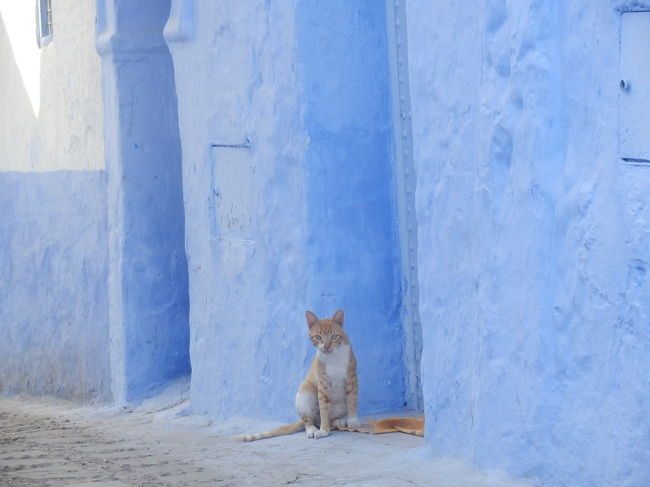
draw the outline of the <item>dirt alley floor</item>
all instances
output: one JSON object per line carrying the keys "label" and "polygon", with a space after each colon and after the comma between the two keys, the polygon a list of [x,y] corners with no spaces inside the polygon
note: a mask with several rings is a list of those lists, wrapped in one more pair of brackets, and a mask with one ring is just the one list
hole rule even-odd
{"label": "dirt alley floor", "polygon": [[527,484],[513,481],[498,473],[480,473],[458,461],[431,458],[422,438],[398,433],[382,435],[336,432],[329,437],[317,440],[309,439],[303,433],[244,444],[231,438],[232,433],[262,431],[273,425],[237,419],[217,427],[205,418],[187,415],[188,403],[177,390],[166,397],[146,403],[131,412],[112,407],[93,408],[53,399],[0,398],[0,487],[43,486],[106,487],[141,486],[362,486],[505,487],[526,487]]}

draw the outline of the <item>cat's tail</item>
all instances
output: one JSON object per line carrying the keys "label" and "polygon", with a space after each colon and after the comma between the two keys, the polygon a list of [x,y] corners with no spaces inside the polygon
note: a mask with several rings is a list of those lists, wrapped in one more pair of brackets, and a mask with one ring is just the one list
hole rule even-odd
{"label": "cat's tail", "polygon": [[304,426],[302,420],[297,421],[297,422],[277,428],[267,432],[253,435],[237,435],[233,438],[243,441],[247,442],[279,436],[292,434],[304,429]]}

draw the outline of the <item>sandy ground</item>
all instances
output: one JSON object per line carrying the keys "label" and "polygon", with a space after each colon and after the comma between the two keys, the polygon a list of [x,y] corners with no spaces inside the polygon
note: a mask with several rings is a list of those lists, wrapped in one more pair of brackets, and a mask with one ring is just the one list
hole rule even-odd
{"label": "sandy ground", "polygon": [[99,408],[81,407],[72,403],[48,399],[0,398],[0,486],[82,486],[105,487],[141,486],[361,486],[510,487],[528,487],[497,473],[480,473],[458,461],[431,458],[421,438],[399,433],[376,435],[342,432],[334,432],[330,437],[316,440],[307,438],[303,433],[244,444],[231,438],[232,433],[263,431],[273,425],[237,419],[216,427],[205,418],[188,415],[187,386],[180,382],[160,396],[131,411],[113,407]]}

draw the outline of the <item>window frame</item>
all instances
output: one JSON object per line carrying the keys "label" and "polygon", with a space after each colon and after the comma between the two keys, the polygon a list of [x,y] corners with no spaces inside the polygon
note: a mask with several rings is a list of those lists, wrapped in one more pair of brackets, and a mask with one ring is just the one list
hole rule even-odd
{"label": "window frame", "polygon": [[37,39],[37,44],[41,49],[51,42],[53,30],[52,13],[52,0],[36,0],[36,17]]}

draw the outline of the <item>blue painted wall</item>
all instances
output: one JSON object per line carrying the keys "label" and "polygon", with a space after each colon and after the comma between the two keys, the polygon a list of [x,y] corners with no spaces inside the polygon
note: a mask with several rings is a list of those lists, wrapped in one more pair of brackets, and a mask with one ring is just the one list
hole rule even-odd
{"label": "blue painted wall", "polygon": [[[288,420],[295,418],[293,398],[310,353],[304,318],[306,303],[307,272],[304,254],[305,230],[303,153],[305,140],[301,127],[299,91],[293,66],[294,38],[293,9],[283,2],[225,1],[217,4],[207,0],[194,2],[176,1],[165,32],[174,61],[179,110],[179,124],[183,155],[183,180],[190,297],[191,400],[193,410],[219,419],[236,416],[261,417]],[[251,148],[211,147],[241,144],[249,138]]]}
{"label": "blue painted wall", "polygon": [[[315,352],[308,340],[304,311],[310,308],[321,316],[331,315],[339,307],[346,308],[347,328],[359,359],[361,383],[360,404],[362,412],[403,407],[404,398],[402,344],[399,317],[399,273],[393,197],[392,155],[384,8],[368,1],[287,4],[246,1],[194,2],[175,1],[166,32],[174,60],[179,103],[191,303],[192,406],[217,418],[237,415],[288,420],[295,417],[293,398]],[[223,147],[250,140],[250,148]]]}
{"label": "blue painted wall", "polygon": [[[83,399],[138,400],[172,377],[189,373],[188,350],[192,353],[192,408],[219,419],[238,415],[281,420],[293,419],[293,395],[313,356],[303,317],[306,307],[324,316],[343,306],[359,362],[362,413],[400,407],[405,402],[392,140],[384,6],[369,1],[285,2],[174,0],[166,31],[174,65],[161,36],[170,2],[98,1],[98,49],[103,58],[106,117],[106,172],[0,173],[0,270],[1,274],[0,383],[10,392],[48,393]],[[650,176],[645,165],[626,164],[618,154],[619,45],[622,10],[650,10],[647,0],[543,2],[535,1],[428,2],[408,1],[407,11],[417,213],[420,308],[423,330],[422,376],[428,443],[437,455],[464,458],[485,469],[502,468],[540,485],[646,487],[650,482],[649,358],[650,242],[648,235]]]}
{"label": "blue painted wall", "polygon": [[182,188],[181,155],[173,64],[162,34],[170,9],[170,2],[154,0],[137,2],[108,0],[98,2],[98,29],[97,48],[102,57],[104,103],[107,108],[105,122],[108,212],[110,229],[109,242],[110,271],[109,285],[113,394],[116,401],[136,401],[153,393],[170,380],[190,373],[187,264],[184,247],[185,233]]}
{"label": "blue painted wall", "polygon": [[[78,26],[73,35],[55,37],[47,50],[40,53],[42,108],[35,114],[26,102],[14,128],[19,135],[11,148],[2,147],[6,167],[42,171],[52,168],[104,168],[102,149],[106,148],[106,171],[59,171],[38,173],[0,172],[2,218],[0,240],[3,271],[0,351],[3,358],[0,386],[8,391],[58,395],[88,400],[138,401],[171,379],[190,373],[187,274],[185,255],[180,146],[172,60],[161,33],[169,13],[170,2],[127,2],[97,1],[97,50],[103,55],[104,131],[102,135],[99,60],[95,51],[95,10],[86,4],[81,10],[71,3],[61,2],[56,6],[61,32],[65,32],[67,20],[76,19]],[[0,38],[2,56],[6,60],[7,98],[22,100],[25,96],[15,57],[22,52],[16,39],[8,39],[3,27]],[[13,120],[3,119],[3,136]]]}
{"label": "blue painted wall", "polygon": [[340,307],[344,308],[350,325],[348,331],[358,357],[360,382],[362,386],[361,407],[365,412],[402,408],[404,404],[403,340],[400,319],[400,267],[397,237],[389,76],[384,5],[373,1],[298,2],[296,18],[299,78],[302,86],[304,129],[309,141],[304,157],[308,233],[306,250],[309,272],[308,305],[315,310],[331,313]]}
{"label": "blue painted wall", "polygon": [[62,15],[59,27],[64,30],[68,20],[76,27],[69,36],[58,37],[56,48],[38,51],[33,34],[35,30],[34,6],[12,1],[0,7],[0,181],[0,391],[7,393],[60,396],[88,402],[111,400],[111,382],[107,283],[108,267],[106,186],[108,177],[103,169],[102,110],[99,77],[99,63],[94,48],[94,21],[92,4],[74,5],[61,1],[56,5]]}
{"label": "blue painted wall", "polygon": [[47,173],[28,173],[8,172],[0,173],[0,291],[2,302],[0,309],[0,387],[4,392],[41,395],[47,394],[87,401],[94,400],[105,401],[110,399],[111,389],[108,322],[107,265],[106,173],[102,171],[59,171]]}
{"label": "blue painted wall", "polygon": [[481,2],[408,2],[409,52],[419,235],[420,308],[424,343],[422,370],[428,442],[437,455],[463,457],[486,469],[503,468],[540,485],[577,486],[650,486],[650,421],[646,412],[650,394],[647,366],[650,356],[648,263],[650,258],[647,217],[650,182],[646,167],[627,165],[617,156],[617,120],[620,9],[650,7],[643,2],[554,2],[485,0]]}

